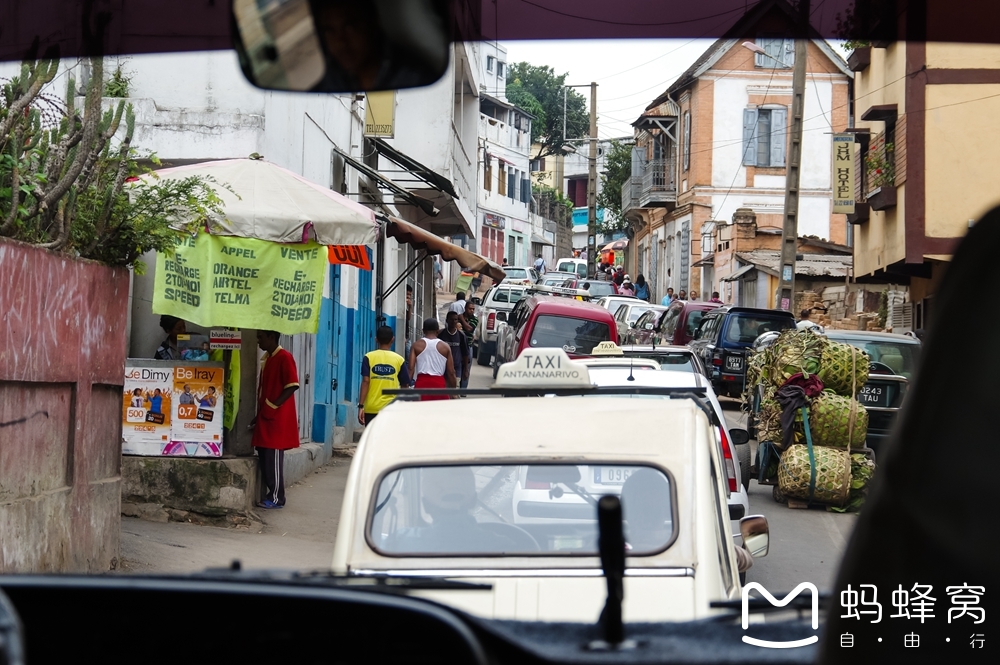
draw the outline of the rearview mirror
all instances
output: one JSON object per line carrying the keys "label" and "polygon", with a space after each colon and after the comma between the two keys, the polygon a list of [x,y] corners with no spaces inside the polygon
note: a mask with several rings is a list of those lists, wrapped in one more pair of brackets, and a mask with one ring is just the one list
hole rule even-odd
{"label": "rearview mirror", "polygon": [[743,541],[743,547],[754,557],[762,557],[767,555],[769,546],[769,529],[767,519],[762,515],[754,515],[745,517],[740,520],[740,531]]}
{"label": "rearview mirror", "polygon": [[471,297],[471,302],[476,305],[480,305],[483,303],[482,302],[481,298],[477,297]]}
{"label": "rearview mirror", "polygon": [[729,429],[729,438],[734,445],[740,445],[748,443],[750,439],[748,431],[744,429],[737,428]]}
{"label": "rearview mirror", "polygon": [[265,3],[254,0],[232,0],[233,40],[244,74],[251,83],[265,89],[292,91],[347,92],[390,90],[428,85],[440,78],[448,67],[450,48],[447,0],[288,0]]}

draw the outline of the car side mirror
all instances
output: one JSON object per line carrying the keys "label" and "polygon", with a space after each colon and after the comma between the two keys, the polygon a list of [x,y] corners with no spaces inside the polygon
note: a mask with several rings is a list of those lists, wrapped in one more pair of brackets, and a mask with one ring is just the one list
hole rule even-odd
{"label": "car side mirror", "polygon": [[481,298],[477,297],[471,297],[471,302],[476,305],[482,305],[482,301]]}
{"label": "car side mirror", "polygon": [[731,442],[735,445],[742,445],[748,443],[750,439],[750,436],[747,430],[738,428],[733,428],[729,430],[729,437]]}
{"label": "car side mirror", "polygon": [[754,557],[762,557],[767,555],[769,547],[769,529],[767,519],[762,515],[754,515],[745,517],[740,520],[740,531],[743,541],[743,547]]}
{"label": "car side mirror", "polygon": [[505,322],[508,320],[507,313],[503,312],[498,312],[496,316],[496,320]]}
{"label": "car side mirror", "polygon": [[[451,46],[448,32],[450,20],[447,4],[434,0],[388,0],[347,3],[324,0],[287,0],[283,2],[259,3],[252,0],[235,0],[232,4],[233,41],[243,73],[250,82],[261,88],[286,91],[351,92],[400,89],[428,85],[439,79],[448,67]],[[358,26],[347,40],[341,38],[342,25]],[[385,121],[375,117],[375,122],[392,122],[390,110]]]}

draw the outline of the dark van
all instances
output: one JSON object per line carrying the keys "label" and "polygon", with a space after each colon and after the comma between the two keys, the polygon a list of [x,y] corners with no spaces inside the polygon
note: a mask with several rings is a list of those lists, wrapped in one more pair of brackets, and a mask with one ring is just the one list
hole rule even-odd
{"label": "dark van", "polygon": [[705,313],[694,338],[688,345],[701,360],[717,394],[738,397],[742,394],[744,387],[747,351],[760,334],[772,331],[778,331],[795,328],[795,319],[789,311],[763,309],[725,305]]}

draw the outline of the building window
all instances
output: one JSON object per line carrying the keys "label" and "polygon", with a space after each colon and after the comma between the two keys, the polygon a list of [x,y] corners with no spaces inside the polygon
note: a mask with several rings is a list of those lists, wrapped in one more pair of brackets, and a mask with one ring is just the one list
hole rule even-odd
{"label": "building window", "polygon": [[743,141],[744,148],[743,165],[767,167],[783,167],[785,163],[785,148],[787,132],[787,108],[757,108],[744,110]]}
{"label": "building window", "polygon": [[546,171],[546,166],[545,157],[544,158],[531,160],[530,165],[530,170],[533,172]]}
{"label": "building window", "polygon": [[487,56],[486,65],[486,71],[490,73],[494,72],[494,68],[495,58],[492,56]]}
{"label": "building window", "polygon": [[690,167],[690,154],[691,132],[691,117],[689,111],[685,111],[683,118],[683,168],[686,172]]}
{"label": "building window", "polygon": [[777,68],[792,67],[794,63],[794,40],[781,37],[759,37],[756,41],[757,45],[764,49],[767,55],[755,53],[755,66],[763,68]]}
{"label": "building window", "polygon": [[506,167],[501,164],[499,172],[498,194],[503,195],[505,194],[507,187],[507,172]]}
{"label": "building window", "polygon": [[518,171],[512,169],[508,176],[507,183],[507,194],[508,198],[515,199],[516,197],[516,189],[519,176],[518,175]]}
{"label": "building window", "polygon": [[506,63],[498,61],[497,64],[497,78],[504,78],[505,72],[505,65]]}

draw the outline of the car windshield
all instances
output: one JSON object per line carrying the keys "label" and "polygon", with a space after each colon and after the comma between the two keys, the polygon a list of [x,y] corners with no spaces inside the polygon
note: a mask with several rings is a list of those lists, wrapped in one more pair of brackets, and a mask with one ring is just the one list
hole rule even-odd
{"label": "car windshield", "polygon": [[886,368],[877,368],[878,371],[884,373],[887,369],[895,374],[912,379],[915,373],[920,351],[920,346],[916,344],[900,343],[889,341],[857,339],[849,336],[839,337],[828,335],[833,340],[849,344],[866,352],[873,363],[879,363]]}
{"label": "car windshield", "polygon": [[563,348],[567,353],[580,354],[589,354],[599,342],[613,340],[610,327],[604,322],[566,316],[546,315],[540,315],[536,320],[531,332],[530,347],[552,347]]}
{"label": "car windshield", "polygon": [[[594,297],[598,297],[610,295],[614,295],[615,291],[611,282],[606,282],[594,280],[586,283],[590,284],[587,288]],[[577,282],[577,288],[583,288],[584,281]]]}
{"label": "car windshield", "polygon": [[534,556],[597,555],[597,499],[608,494],[621,497],[628,554],[635,555],[652,554],[663,550],[673,541],[676,525],[672,479],[656,468],[611,463],[596,465],[558,465],[516,463],[499,465],[411,466],[391,471],[383,477],[371,499],[371,514],[367,535],[373,548],[386,556]]}
{"label": "car windshield", "polygon": [[662,353],[630,351],[625,354],[630,357],[643,358],[654,360],[659,362],[662,370],[689,372],[697,372],[698,370],[691,353],[681,352],[670,352]]}
{"label": "car windshield", "polygon": [[795,327],[791,318],[787,317],[770,316],[759,314],[741,312],[729,315],[723,337],[726,342],[745,344],[750,345],[762,334],[766,332],[783,330]]}

